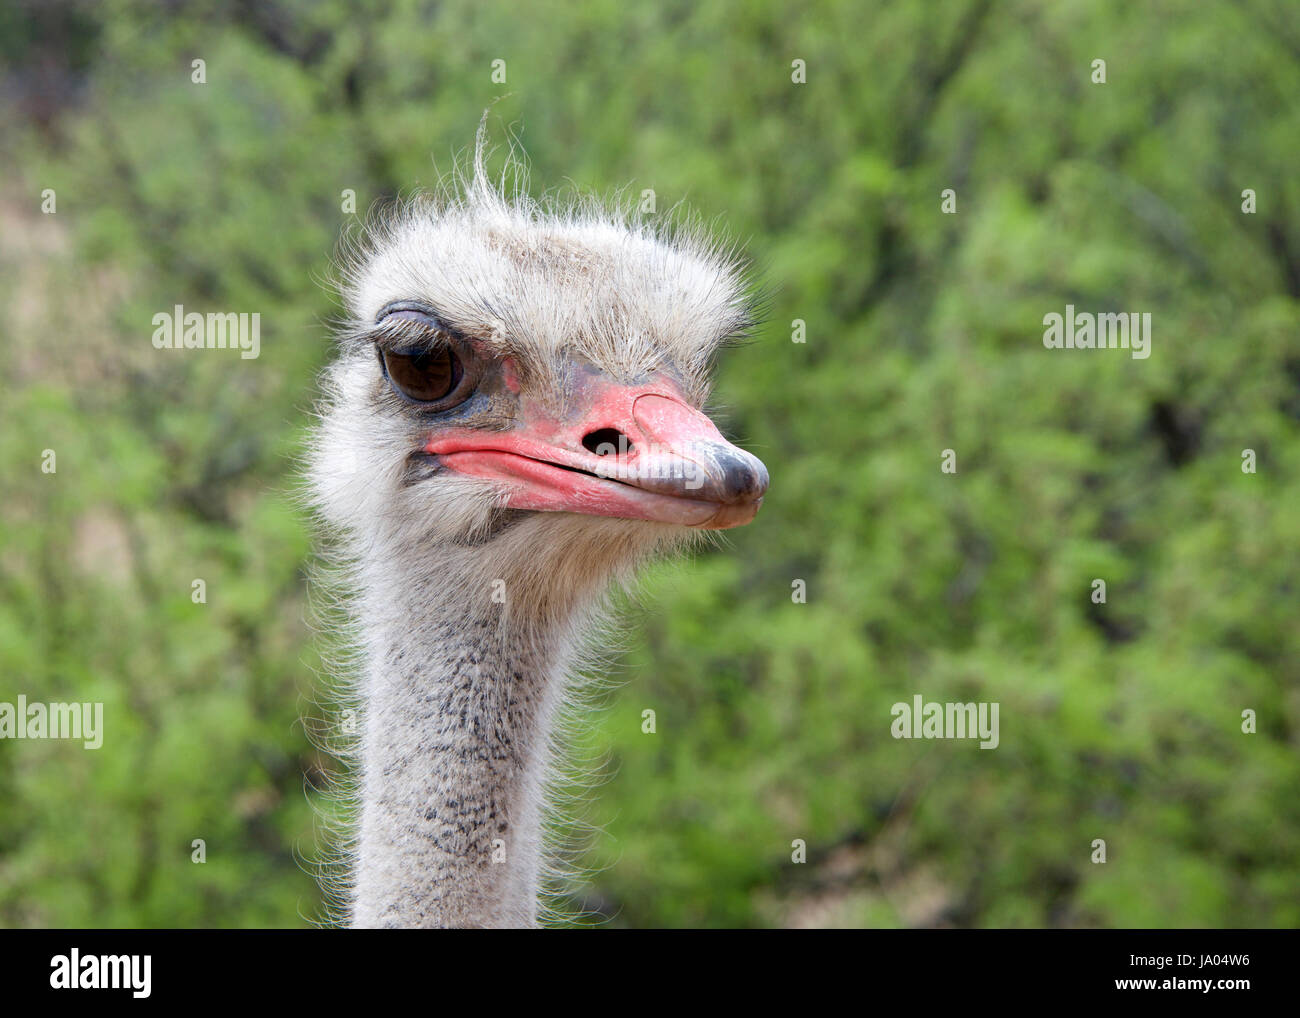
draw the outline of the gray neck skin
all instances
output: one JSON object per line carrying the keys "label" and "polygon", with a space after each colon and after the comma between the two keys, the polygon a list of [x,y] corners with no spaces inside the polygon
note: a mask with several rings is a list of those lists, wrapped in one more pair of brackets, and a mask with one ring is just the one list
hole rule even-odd
{"label": "gray neck skin", "polygon": [[373,569],[363,581],[368,661],[363,688],[365,719],[362,741],[361,815],[355,878],[353,924],[362,927],[536,926],[539,873],[541,784],[546,760],[546,734],[561,684],[563,641],[545,633],[524,637],[505,620],[505,608],[494,602],[467,555],[442,567],[434,582],[426,574],[395,582],[392,569]]}

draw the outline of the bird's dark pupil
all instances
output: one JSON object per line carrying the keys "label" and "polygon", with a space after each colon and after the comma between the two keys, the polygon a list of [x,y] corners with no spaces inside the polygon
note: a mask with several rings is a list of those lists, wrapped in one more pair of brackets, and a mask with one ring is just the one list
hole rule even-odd
{"label": "bird's dark pupil", "polygon": [[457,381],[459,361],[449,349],[430,352],[410,355],[386,352],[384,356],[389,377],[395,387],[410,399],[425,402],[431,402],[441,399],[450,393]]}

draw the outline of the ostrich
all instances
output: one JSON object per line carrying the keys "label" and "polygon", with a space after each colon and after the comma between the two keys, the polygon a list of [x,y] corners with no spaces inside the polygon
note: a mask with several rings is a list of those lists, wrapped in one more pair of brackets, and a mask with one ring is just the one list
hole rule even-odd
{"label": "ostrich", "polygon": [[311,500],[346,565],[347,607],[359,663],[354,680],[359,714],[355,824],[348,852],[343,918],[357,927],[536,927],[547,874],[543,831],[557,716],[572,675],[586,666],[582,649],[605,622],[609,591],[627,583],[646,560],[681,549],[708,531],[740,526],[754,518],[768,484],[766,468],[757,458],[729,443],[703,411],[714,352],[750,327],[754,307],[737,257],[693,225],[660,230],[591,198],[538,202],[526,196],[523,170],[512,162],[516,187],[490,181],[484,170],[483,126],[471,164],[432,195],[397,204],[345,247],[339,286],[346,310],[336,359],[327,370],[309,466]]}

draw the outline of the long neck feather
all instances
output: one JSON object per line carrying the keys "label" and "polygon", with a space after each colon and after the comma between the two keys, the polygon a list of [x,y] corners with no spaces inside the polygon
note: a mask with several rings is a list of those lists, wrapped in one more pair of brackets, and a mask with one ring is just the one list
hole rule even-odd
{"label": "long neck feather", "polygon": [[542,815],[552,721],[584,638],[596,621],[610,579],[628,573],[656,547],[677,539],[621,520],[549,519],[527,521],[478,546],[435,546],[416,553],[408,546],[362,560],[359,573],[366,667],[362,682],[361,811],[354,873],[352,919],[358,926],[536,926],[543,861]]}
{"label": "long neck feather", "polygon": [[[556,633],[512,625],[505,605],[493,601],[476,574],[439,575],[440,595],[391,593],[380,623],[368,633],[370,659],[363,687],[362,796],[353,921],[360,926],[535,926],[541,852],[541,805],[549,725],[564,679],[563,649]],[[367,598],[385,596],[372,588]]]}

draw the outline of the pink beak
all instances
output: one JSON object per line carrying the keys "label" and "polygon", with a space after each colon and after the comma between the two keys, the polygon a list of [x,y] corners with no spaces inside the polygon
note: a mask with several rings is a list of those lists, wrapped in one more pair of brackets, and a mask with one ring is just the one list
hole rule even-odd
{"label": "pink beak", "polygon": [[581,385],[578,400],[584,409],[561,420],[523,403],[518,428],[503,433],[466,428],[432,435],[425,449],[451,471],[499,482],[503,506],[525,510],[556,511],[663,522],[705,529],[723,529],[746,524],[756,515],[768,485],[767,470],[759,459],[727,442],[708,417],[687,405],[674,385],[664,377],[644,386],[621,386],[591,376]]}

